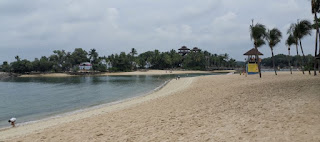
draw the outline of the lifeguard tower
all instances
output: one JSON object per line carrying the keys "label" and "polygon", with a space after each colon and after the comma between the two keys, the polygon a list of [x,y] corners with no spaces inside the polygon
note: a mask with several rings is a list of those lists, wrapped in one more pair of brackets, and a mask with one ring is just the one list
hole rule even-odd
{"label": "lifeguard tower", "polygon": [[255,59],[256,54],[259,53],[257,54],[262,56],[263,54],[254,48],[252,48],[252,49],[243,54],[243,55],[248,56],[247,60],[246,69],[246,73],[250,75],[251,74],[255,74],[259,73],[258,65],[259,61],[260,63],[261,61],[260,57],[259,60]]}

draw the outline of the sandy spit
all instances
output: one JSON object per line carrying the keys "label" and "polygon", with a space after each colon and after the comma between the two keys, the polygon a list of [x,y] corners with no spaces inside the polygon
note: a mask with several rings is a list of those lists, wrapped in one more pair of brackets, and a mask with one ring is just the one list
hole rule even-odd
{"label": "sandy spit", "polygon": [[[110,76],[114,75],[118,76],[127,75],[159,75],[176,74],[184,74],[201,73],[221,73],[236,72],[233,70],[228,70],[210,71],[171,71],[171,72],[168,70],[150,70],[146,71],[142,71],[126,72],[122,72],[108,73],[104,73],[96,75],[94,76]],[[19,77],[68,77],[77,76],[75,75],[70,75],[66,73],[48,73],[46,74],[42,74],[26,75],[22,75]]]}
{"label": "sandy spit", "polygon": [[276,76],[272,73],[263,73],[262,80],[256,75],[245,77],[238,74],[230,75],[207,76],[192,78],[185,78],[178,80],[174,80],[159,91],[148,96],[136,99],[116,105],[101,108],[43,122],[0,131],[0,139],[8,141],[140,141],[241,141],[298,141],[305,142],[320,141],[320,76],[303,75],[299,72],[296,72],[292,75],[286,72],[281,72]]}

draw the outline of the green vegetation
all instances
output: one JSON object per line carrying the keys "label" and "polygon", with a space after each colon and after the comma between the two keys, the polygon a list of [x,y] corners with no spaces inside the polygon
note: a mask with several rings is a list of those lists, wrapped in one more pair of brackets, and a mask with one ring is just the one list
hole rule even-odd
{"label": "green vegetation", "polygon": [[[273,66],[276,75],[277,75],[276,66],[283,67],[292,66],[291,63],[297,68],[302,68],[303,75],[305,70],[309,70],[309,74],[313,67],[314,73],[315,76],[317,66],[320,74],[320,60],[316,60],[320,58],[320,47],[319,49],[319,53],[317,53],[318,45],[318,40],[320,41],[319,23],[320,21],[316,14],[320,12],[320,0],[311,0],[311,13],[314,14],[314,21],[313,25],[309,20],[297,20],[297,23],[292,23],[287,31],[288,37],[285,43],[288,49],[288,56],[281,54],[274,56],[273,50],[276,45],[281,41],[282,35],[280,31],[275,28],[271,30],[266,31],[265,25],[259,23],[250,25],[250,35],[252,40],[254,44],[254,48],[257,49],[265,44],[265,40],[267,41],[272,53],[272,57],[270,58],[263,59],[261,64],[264,66],[269,67]],[[307,36],[310,35],[313,29],[317,30],[316,31],[315,46],[315,56],[309,55],[305,56],[303,49],[302,43],[302,39]],[[291,58],[290,53],[290,48],[292,45],[296,45],[296,51],[297,55]],[[261,66],[258,59],[258,64],[260,78],[261,76]],[[302,54],[301,58],[299,54],[299,50],[298,46],[299,46]],[[257,59],[259,58],[257,53],[255,58]],[[292,75],[292,70],[290,67],[290,69]],[[271,64],[272,61],[272,66]]]}
{"label": "green vegetation", "polygon": [[[258,49],[258,48],[265,44],[265,41],[264,40],[266,36],[266,30],[265,25],[261,24],[258,23],[254,25],[252,20],[252,25],[250,27],[250,36],[252,41],[253,39],[254,47],[257,51]],[[260,79],[261,77],[261,67],[259,61],[259,60],[258,61],[258,68]],[[255,56],[255,59],[258,59],[259,59],[258,53],[258,51]]]}
{"label": "green vegetation", "polygon": [[[303,57],[299,56],[300,55],[292,56],[292,57],[287,55],[281,54],[277,54],[279,55],[275,55],[274,58],[277,62],[275,62],[275,66],[277,67],[284,68],[288,68],[290,66],[289,63],[290,60],[291,60],[290,64],[294,67],[297,68],[301,66],[302,65],[301,62],[300,62]],[[306,61],[305,71],[313,68],[314,61],[314,57],[310,54],[306,56],[305,55],[307,63]],[[262,66],[272,68],[273,66],[272,58],[270,57],[268,58],[266,58],[262,59],[261,64]],[[289,60],[287,59],[290,58],[292,59]]]}
{"label": "green vegetation", "polygon": [[266,39],[271,50],[272,54],[273,66],[275,73],[276,76],[277,74],[275,64],[274,53],[273,51],[275,46],[280,42],[282,37],[282,33],[276,28],[271,29],[273,30],[268,30],[268,32],[266,34]]}
{"label": "green vegetation", "polygon": [[132,48],[130,53],[121,52],[120,54],[113,54],[109,56],[101,57],[95,49],[92,49],[88,52],[80,48],[76,48],[72,53],[64,50],[55,50],[49,57],[43,56],[40,59],[36,58],[32,61],[25,60],[21,60],[19,56],[16,56],[16,61],[9,64],[6,60],[0,67],[0,71],[7,72],[21,73],[40,72],[75,72],[79,71],[79,64],[83,62],[90,62],[92,66],[91,71],[95,71],[104,72],[108,71],[112,72],[121,71],[127,72],[128,71],[133,71],[139,69],[151,68],[152,69],[177,69],[198,70],[227,69],[231,69],[236,68],[237,64],[236,60],[229,58],[229,54],[216,55],[218,54],[212,54],[206,51],[202,52],[191,52],[183,56],[174,50],[167,52],[160,52],[159,50],[149,51],[142,53],[138,55],[136,49]]}
{"label": "green vegetation", "polygon": [[[285,43],[288,48],[288,56],[281,54],[274,57],[274,47],[280,42],[282,37],[282,33],[276,28],[267,31],[264,25],[258,23],[254,25],[253,23],[250,27],[250,34],[252,41],[253,39],[255,49],[257,49],[263,45],[267,42],[271,50],[272,56],[273,57],[269,58],[263,59],[261,64],[258,62],[259,73],[261,78],[261,65],[269,67],[272,65],[274,69],[276,75],[277,75],[277,71],[276,67],[287,67],[291,66],[291,61],[297,68],[301,67],[304,75],[304,70],[309,70],[309,74],[312,68],[316,69],[317,65],[316,61],[317,51],[317,41],[316,46],[315,56],[310,55],[306,56],[303,51],[302,40],[305,36],[311,35],[312,27],[318,27],[313,25],[307,20],[298,21],[297,23],[292,23],[290,27],[287,32],[289,36]],[[296,45],[296,49],[297,55],[291,58],[290,55],[290,48],[292,44]],[[299,45],[302,55],[302,59],[299,55],[299,51],[298,47]],[[258,59],[258,55],[256,55],[256,59]],[[316,41],[318,38],[316,36]],[[292,70],[291,71],[292,74]]]}
{"label": "green vegetation", "polygon": [[[286,44],[288,48],[288,58],[287,56],[289,65],[291,67],[291,61],[290,54],[290,49],[291,45],[295,44],[297,47],[297,44],[293,36],[291,35],[289,35],[287,40],[286,41],[285,45]],[[291,75],[292,73],[292,68],[291,68],[290,69]]]}
{"label": "green vegetation", "polygon": [[[311,35],[312,25],[308,20],[305,20],[299,21],[299,19],[297,23],[292,23],[289,29],[288,30],[288,34],[293,36],[296,42],[296,46],[297,56],[298,54],[298,44],[300,45],[301,53],[302,51],[303,59],[301,61],[302,68],[306,67],[304,65],[306,61],[306,58],[303,49],[301,40],[306,36],[309,35]],[[302,70],[302,71],[304,75],[304,70]]]}
{"label": "green vegetation", "polygon": [[318,44],[318,40],[320,40],[319,35],[320,37],[319,26],[319,20],[317,16],[317,13],[320,12],[320,1],[318,0],[311,0],[311,6],[312,14],[314,14],[314,21],[313,28],[316,29],[315,47],[314,64],[314,75],[316,75],[316,68],[318,64],[319,74],[320,72],[320,68],[319,66],[320,62],[319,60],[317,64],[317,55],[319,59],[320,57],[320,46],[319,49],[319,53],[317,53]]}

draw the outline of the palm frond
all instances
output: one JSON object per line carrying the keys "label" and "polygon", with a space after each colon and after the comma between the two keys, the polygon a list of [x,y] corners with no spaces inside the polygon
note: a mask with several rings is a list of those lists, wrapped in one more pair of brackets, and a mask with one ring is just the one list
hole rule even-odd
{"label": "palm frond", "polygon": [[264,40],[263,39],[265,38],[266,34],[266,29],[264,25],[262,24],[257,23],[257,25],[256,23],[253,27],[251,24],[250,29],[250,36],[253,41],[254,41],[254,45],[257,47],[259,47],[264,44],[265,44]]}
{"label": "palm frond", "polygon": [[255,44],[256,47],[260,47],[265,44],[265,41],[262,39],[257,39],[254,44]]}
{"label": "palm frond", "polygon": [[320,12],[320,0],[311,0],[311,5],[312,9],[311,7],[312,13],[315,13]]}
{"label": "palm frond", "polygon": [[296,45],[297,43],[294,37],[292,37],[294,36],[290,34],[287,39],[286,41],[286,45],[289,46],[290,46],[294,44]]}
{"label": "palm frond", "polygon": [[270,48],[273,48],[274,47],[281,41],[282,35],[281,31],[276,28],[271,29],[273,30],[268,30],[266,38],[268,42]]}

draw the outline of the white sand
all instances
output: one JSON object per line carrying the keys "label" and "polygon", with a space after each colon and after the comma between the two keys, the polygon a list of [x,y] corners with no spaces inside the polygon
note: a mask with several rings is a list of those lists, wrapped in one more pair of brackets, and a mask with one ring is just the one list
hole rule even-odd
{"label": "white sand", "polygon": [[179,80],[174,80],[162,89],[154,94],[122,103],[55,119],[33,124],[10,129],[0,132],[0,139],[11,141],[193,141],[284,141],[299,141],[303,142],[308,141],[320,141],[320,76],[303,75],[299,71],[292,74],[280,72],[278,76],[273,75],[273,73],[263,73],[263,78],[261,79],[256,75],[245,77],[237,74],[231,75],[208,76],[192,78],[186,78]]}

